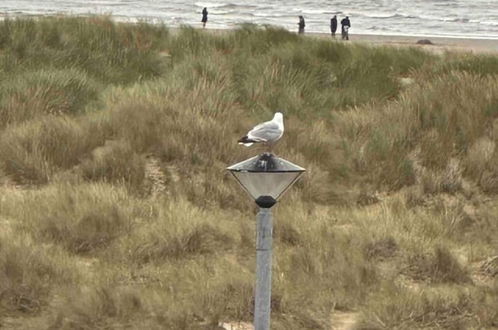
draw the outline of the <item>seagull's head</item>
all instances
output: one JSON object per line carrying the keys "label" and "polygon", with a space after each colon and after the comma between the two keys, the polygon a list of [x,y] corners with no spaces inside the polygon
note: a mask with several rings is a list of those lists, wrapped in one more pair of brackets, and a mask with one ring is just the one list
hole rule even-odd
{"label": "seagull's head", "polygon": [[279,122],[279,126],[283,128],[283,114],[280,112],[276,112],[274,115],[274,116],[273,120],[277,122],[278,124]]}

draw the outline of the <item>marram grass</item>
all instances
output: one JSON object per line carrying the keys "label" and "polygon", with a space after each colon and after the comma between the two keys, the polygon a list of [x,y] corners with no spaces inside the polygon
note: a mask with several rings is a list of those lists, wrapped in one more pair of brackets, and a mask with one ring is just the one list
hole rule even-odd
{"label": "marram grass", "polygon": [[279,155],[307,168],[307,172],[275,208],[272,329],[331,329],[331,316],[338,312],[353,315],[357,329],[401,329],[486,329],[498,326],[497,238],[498,230],[498,57],[492,55],[446,54],[438,56],[413,48],[375,47],[302,37],[278,28],[245,25],[233,31],[217,34],[185,27],[173,32],[161,25],[114,23],[108,16],[86,18],[61,17],[5,19],[0,24],[0,327],[26,329],[216,329],[220,322],[251,322],[253,310],[255,206],[225,171],[226,166],[262,151],[238,146],[234,141],[255,123],[269,119],[277,108],[285,113],[286,132],[276,151]]}

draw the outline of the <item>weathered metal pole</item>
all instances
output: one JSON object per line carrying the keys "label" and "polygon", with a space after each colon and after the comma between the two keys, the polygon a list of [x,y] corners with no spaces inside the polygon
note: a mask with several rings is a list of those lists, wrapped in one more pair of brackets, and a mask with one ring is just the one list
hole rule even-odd
{"label": "weathered metal pole", "polygon": [[254,326],[255,330],[270,330],[271,294],[271,278],[272,256],[272,216],[271,209],[261,207],[257,216],[256,239],[256,262],[257,260],[256,275],[255,302],[254,319]]}

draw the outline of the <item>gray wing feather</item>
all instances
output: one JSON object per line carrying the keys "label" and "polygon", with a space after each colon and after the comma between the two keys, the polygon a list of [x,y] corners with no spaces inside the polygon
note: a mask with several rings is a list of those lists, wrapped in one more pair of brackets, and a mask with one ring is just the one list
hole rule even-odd
{"label": "gray wing feather", "polygon": [[263,141],[271,141],[277,139],[282,133],[277,123],[271,122],[265,122],[253,128],[248,134],[249,137]]}
{"label": "gray wing feather", "polygon": [[278,124],[272,121],[268,121],[257,125],[249,132],[252,132],[258,130],[262,128],[269,128],[278,129]]}

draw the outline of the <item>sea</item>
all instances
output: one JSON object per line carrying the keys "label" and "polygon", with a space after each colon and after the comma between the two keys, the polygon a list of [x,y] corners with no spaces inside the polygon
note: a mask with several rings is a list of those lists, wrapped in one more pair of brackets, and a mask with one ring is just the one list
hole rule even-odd
{"label": "sea", "polygon": [[177,0],[0,0],[0,17],[32,16],[66,14],[79,15],[92,15],[97,14],[112,15],[114,20],[131,22],[144,21],[155,23],[163,23],[171,27],[186,25],[201,27],[201,11],[205,6],[209,12],[207,28],[222,29],[230,29],[245,23],[279,26],[292,31],[297,30],[298,16],[303,15],[306,21],[306,32],[330,33],[329,23],[332,16],[337,15],[339,22],[344,16],[349,16],[351,23],[350,34],[402,35],[413,36],[434,36],[485,39],[498,39],[498,0],[314,0],[221,0],[217,1]]}

